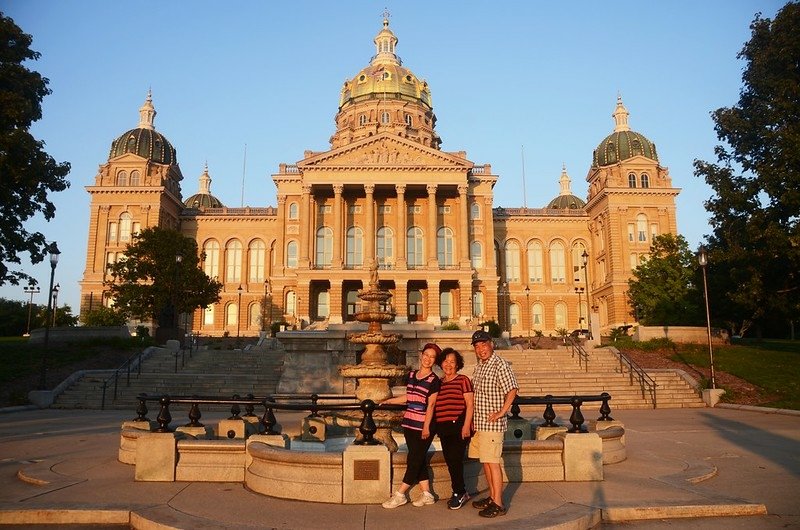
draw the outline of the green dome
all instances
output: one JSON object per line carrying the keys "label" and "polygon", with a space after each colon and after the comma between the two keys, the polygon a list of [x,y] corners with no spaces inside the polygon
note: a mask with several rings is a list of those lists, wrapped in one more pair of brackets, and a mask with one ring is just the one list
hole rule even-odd
{"label": "green dome", "polygon": [[593,152],[593,166],[598,167],[612,165],[631,158],[635,156],[643,156],[654,161],[658,162],[658,158],[655,144],[641,134],[630,130],[625,130],[621,131],[616,131],[606,137]]}
{"label": "green dome", "polygon": [[216,197],[209,193],[198,193],[191,196],[184,201],[184,205],[188,208],[193,208],[197,209],[202,208],[223,208],[224,204]]}
{"label": "green dome", "polygon": [[166,164],[177,164],[176,151],[169,141],[161,134],[153,129],[140,127],[125,132],[112,142],[109,156],[109,160],[127,153],[132,153],[157,163]]}
{"label": "green dome", "polygon": [[585,207],[586,203],[580,198],[571,194],[559,195],[549,202],[546,208],[549,209],[581,209]]}

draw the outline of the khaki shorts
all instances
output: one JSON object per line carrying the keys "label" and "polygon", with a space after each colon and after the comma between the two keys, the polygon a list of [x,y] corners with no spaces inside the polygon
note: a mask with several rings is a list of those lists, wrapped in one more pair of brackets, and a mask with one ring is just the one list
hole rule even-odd
{"label": "khaki shorts", "polygon": [[468,456],[471,458],[477,458],[482,463],[501,463],[504,436],[504,432],[478,431],[473,436],[469,445]]}

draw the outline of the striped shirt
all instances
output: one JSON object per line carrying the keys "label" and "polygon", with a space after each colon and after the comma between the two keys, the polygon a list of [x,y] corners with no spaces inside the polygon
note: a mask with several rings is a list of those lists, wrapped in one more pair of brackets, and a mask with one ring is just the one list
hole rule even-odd
{"label": "striped shirt", "polygon": [[434,413],[436,422],[456,422],[463,415],[466,410],[466,403],[464,399],[464,393],[473,393],[473,388],[471,380],[467,377],[461,374],[457,374],[453,380],[449,381],[442,380],[439,393],[437,399]]}
{"label": "striped shirt", "polygon": [[428,398],[432,395],[439,392],[440,384],[440,380],[438,376],[432,372],[423,379],[417,379],[416,375],[417,371],[412,371],[409,376],[406,395],[407,403],[407,407],[403,417],[402,427],[414,430],[422,431],[426,414]]}
{"label": "striped shirt", "polygon": [[474,399],[474,427],[476,431],[504,432],[507,428],[507,417],[503,416],[497,421],[491,422],[487,419],[490,414],[501,410],[506,396],[512,389],[519,388],[512,370],[508,362],[492,352],[491,356],[485,361],[480,362],[476,365],[473,380],[475,390]]}

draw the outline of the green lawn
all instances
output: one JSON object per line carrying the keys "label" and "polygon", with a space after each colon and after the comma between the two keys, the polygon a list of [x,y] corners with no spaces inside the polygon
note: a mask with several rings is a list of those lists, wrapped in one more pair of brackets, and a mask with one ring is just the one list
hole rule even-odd
{"label": "green lawn", "polygon": [[[713,347],[715,370],[727,372],[780,397],[763,405],[773,407],[800,410],[800,341],[762,340],[740,340],[736,344]],[[707,345],[679,344],[673,358],[693,365],[705,367],[709,366],[709,353]]]}

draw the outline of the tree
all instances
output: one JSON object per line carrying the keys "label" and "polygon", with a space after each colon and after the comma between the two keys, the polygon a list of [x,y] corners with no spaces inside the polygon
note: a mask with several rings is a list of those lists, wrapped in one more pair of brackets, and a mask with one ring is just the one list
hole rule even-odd
{"label": "tree", "polygon": [[635,311],[634,315],[643,325],[692,325],[702,323],[704,314],[700,311],[702,294],[697,288],[697,264],[685,238],[679,235],[665,234],[653,239],[649,258],[638,266],[633,272],[629,284],[628,296]]}
{"label": "tree", "polygon": [[[222,285],[217,281],[208,277],[199,267],[198,248],[196,242],[173,230],[154,227],[142,230],[125,251],[125,257],[109,267],[111,277],[106,283],[115,307],[128,318],[151,319],[163,327],[177,327],[176,314],[190,312],[197,308],[205,307],[218,301]],[[180,261],[175,258],[180,256]]]}
{"label": "tree", "polygon": [[800,123],[800,4],[790,1],[770,20],[757,15],[751,25],[752,36],[737,57],[746,61],[739,101],[734,107],[717,109],[712,115],[719,140],[725,143],[716,147],[717,163],[695,160],[695,175],[703,178],[716,192],[704,205],[711,214],[712,235],[708,237],[709,255],[709,283],[715,287],[710,294],[714,308],[725,313],[725,317],[740,334],[752,323],[776,319],[791,320],[800,308]]}
{"label": "tree", "polygon": [[58,163],[44,151],[44,142],[36,140],[29,132],[30,125],[42,117],[41,102],[50,92],[47,79],[23,66],[23,61],[39,59],[40,54],[30,49],[32,38],[26,34],[9,18],[0,13],[0,174],[2,178],[0,189],[0,286],[7,282],[16,285],[23,279],[31,279],[25,272],[9,269],[9,264],[21,264],[20,253],[28,253],[32,264],[40,262],[46,253],[46,238],[41,232],[28,233],[23,223],[40,212],[47,221],[55,216],[55,206],[49,199],[49,192],[63,191],[70,185],[66,178],[70,168],[69,163]]}
{"label": "tree", "polygon": [[28,303],[0,298],[0,336],[20,336],[24,334],[26,330],[28,314]]}
{"label": "tree", "polygon": [[85,312],[81,313],[81,321],[86,326],[120,326],[126,324],[127,319],[125,315],[114,307],[107,307],[101,306],[101,307]]}

